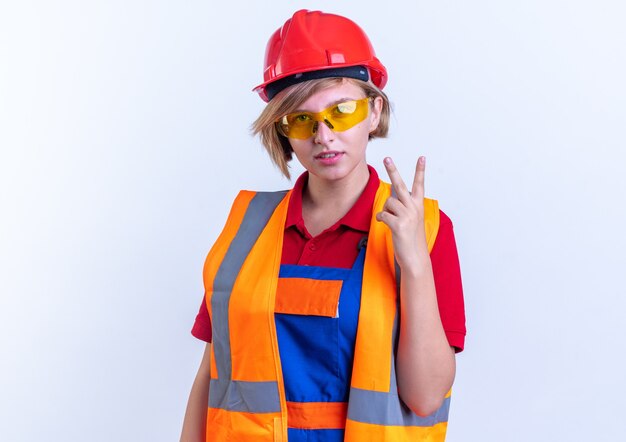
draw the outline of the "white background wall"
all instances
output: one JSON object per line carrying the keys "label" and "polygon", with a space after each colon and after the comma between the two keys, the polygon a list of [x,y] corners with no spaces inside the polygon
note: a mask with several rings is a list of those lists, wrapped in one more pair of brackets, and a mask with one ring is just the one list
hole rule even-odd
{"label": "white background wall", "polygon": [[178,438],[187,395],[204,346],[188,334],[203,294],[201,275],[204,258],[224,222],[232,198],[240,188],[277,189],[291,186],[273,167],[247,129],[264,104],[249,90],[259,82],[267,37],[301,6],[350,16],[366,30],[390,73],[387,91],[396,107],[390,139],[371,144],[368,158],[384,176],[381,157],[393,155],[408,181],[420,153],[428,157],[427,191],[454,220],[463,273],[469,331],[465,352],[459,356],[448,441],[611,441],[623,438],[625,401],[624,360],[625,189],[625,5],[619,0],[578,0],[383,2],[362,1],[270,2],[146,1],[4,1],[0,10],[0,441],[172,441]]}

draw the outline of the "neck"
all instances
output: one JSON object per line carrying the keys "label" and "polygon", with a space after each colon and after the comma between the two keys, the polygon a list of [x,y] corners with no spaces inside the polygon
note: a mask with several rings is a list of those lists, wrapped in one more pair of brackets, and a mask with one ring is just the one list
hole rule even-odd
{"label": "neck", "polygon": [[315,236],[331,226],[345,215],[360,197],[369,179],[369,171],[365,162],[348,175],[340,180],[323,180],[309,173],[307,186],[303,195],[303,216],[307,229],[311,235]]}

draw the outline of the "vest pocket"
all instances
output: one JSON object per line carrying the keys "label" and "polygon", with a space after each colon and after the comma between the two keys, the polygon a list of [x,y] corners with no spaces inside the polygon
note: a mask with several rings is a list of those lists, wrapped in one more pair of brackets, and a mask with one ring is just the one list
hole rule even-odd
{"label": "vest pocket", "polygon": [[279,278],[277,288],[275,307],[275,312],[286,314],[320,316],[332,318],[338,317],[338,305],[343,282],[342,280],[324,280],[293,277],[288,278]]}

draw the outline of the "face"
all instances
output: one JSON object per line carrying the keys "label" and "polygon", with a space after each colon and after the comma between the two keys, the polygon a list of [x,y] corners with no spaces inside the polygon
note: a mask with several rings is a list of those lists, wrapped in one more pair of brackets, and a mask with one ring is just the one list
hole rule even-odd
{"label": "face", "polygon": [[[310,180],[321,180],[329,182],[350,181],[351,178],[362,176],[368,177],[365,155],[369,134],[377,128],[382,107],[382,98],[378,97],[368,103],[369,111],[365,119],[349,129],[342,131],[334,131],[326,124],[319,122],[315,133],[307,139],[288,138],[295,155],[299,161],[310,173]],[[343,102],[362,99],[367,95],[358,85],[346,80],[341,83],[318,92],[310,97],[299,107],[298,111],[317,113]]]}

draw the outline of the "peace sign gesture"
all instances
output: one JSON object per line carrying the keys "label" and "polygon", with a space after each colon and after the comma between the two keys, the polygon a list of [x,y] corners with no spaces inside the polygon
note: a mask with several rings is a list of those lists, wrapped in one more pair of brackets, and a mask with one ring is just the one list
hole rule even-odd
{"label": "peace sign gesture", "polygon": [[424,191],[425,157],[420,156],[417,163],[411,192],[407,187],[393,161],[388,157],[383,161],[396,195],[396,197],[390,196],[385,203],[382,211],[376,214],[376,219],[386,224],[391,229],[395,255],[400,268],[404,270],[413,269],[418,269],[420,265],[424,263],[424,259],[429,258],[424,226]]}

